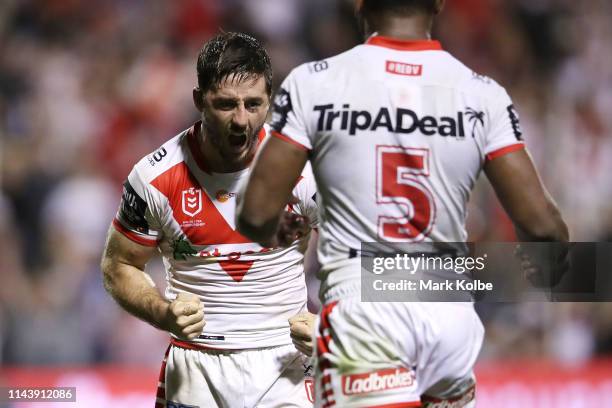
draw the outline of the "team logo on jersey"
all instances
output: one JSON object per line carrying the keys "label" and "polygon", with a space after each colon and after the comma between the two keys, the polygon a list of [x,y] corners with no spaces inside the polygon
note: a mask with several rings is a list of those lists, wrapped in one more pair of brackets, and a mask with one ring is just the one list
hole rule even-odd
{"label": "team logo on jersey", "polygon": [[193,217],[198,214],[202,211],[202,190],[191,187],[191,188],[182,191],[182,209],[183,213],[189,216]]}
{"label": "team logo on jersey", "polygon": [[235,197],[236,193],[225,191],[227,190],[221,189],[216,192],[215,196],[217,200],[218,201],[222,203],[226,202],[231,198]]}
{"label": "team logo on jersey", "polygon": [[386,72],[397,75],[408,76],[421,76],[423,71],[423,66],[421,65],[410,64],[401,62],[387,60],[386,63]]}
{"label": "team logo on jersey", "polygon": [[483,127],[484,127],[484,119],[485,113],[481,111],[477,111],[472,108],[468,107],[466,110],[466,115],[468,119],[469,122],[473,124],[472,129],[472,136],[474,139],[475,135],[476,126],[479,124]]}
{"label": "team logo on jersey", "polygon": [[271,124],[272,129],[278,132],[282,132],[282,130],[286,124],[288,115],[292,110],[292,104],[291,97],[289,92],[283,88],[279,88],[274,99]]}
{"label": "team logo on jersey", "polygon": [[385,391],[399,388],[410,387],[415,384],[415,378],[414,371],[401,366],[401,368],[384,369],[372,372],[342,376],[342,390],[344,395],[354,395]]}

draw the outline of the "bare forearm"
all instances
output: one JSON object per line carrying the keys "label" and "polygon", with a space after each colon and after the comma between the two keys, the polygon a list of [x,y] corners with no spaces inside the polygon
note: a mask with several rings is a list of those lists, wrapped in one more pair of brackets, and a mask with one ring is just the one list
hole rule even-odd
{"label": "bare forearm", "polygon": [[523,242],[536,241],[549,242],[553,241],[564,242],[569,242],[569,233],[568,228],[563,219],[556,205],[550,200],[547,205],[545,213],[539,218],[539,222],[533,223],[526,222],[521,225],[515,223],[516,230],[518,239]]}
{"label": "bare forearm", "polygon": [[542,183],[529,154],[525,151],[517,151],[489,162],[484,169],[496,192],[497,196],[515,225],[519,239],[523,241],[569,241],[569,235],[567,227],[554,201]]}
{"label": "bare forearm", "polygon": [[276,232],[283,209],[290,200],[292,190],[307,160],[307,153],[284,141],[271,137],[264,143],[253,166],[248,185],[239,197],[236,222],[238,231],[254,241],[264,244],[270,241]]}
{"label": "bare forearm", "polygon": [[151,284],[147,279],[144,272],[136,267],[124,264],[108,262],[103,264],[104,280],[104,285],[106,289],[120,306],[129,313],[137,317],[162,330],[167,330],[165,319],[168,313],[169,304]]}

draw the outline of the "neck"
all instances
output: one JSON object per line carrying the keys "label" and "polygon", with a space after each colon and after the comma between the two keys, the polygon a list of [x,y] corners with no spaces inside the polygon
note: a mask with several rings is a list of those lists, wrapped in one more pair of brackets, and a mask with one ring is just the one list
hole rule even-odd
{"label": "neck", "polygon": [[427,40],[431,39],[431,35],[432,17],[421,14],[417,14],[409,16],[391,16],[387,15],[378,17],[375,22],[376,31],[380,36],[390,37],[402,40]]}

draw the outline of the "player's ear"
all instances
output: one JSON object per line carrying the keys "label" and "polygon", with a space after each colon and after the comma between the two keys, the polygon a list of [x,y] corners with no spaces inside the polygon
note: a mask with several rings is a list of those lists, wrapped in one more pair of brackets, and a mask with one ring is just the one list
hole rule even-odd
{"label": "player's ear", "polygon": [[201,112],[204,110],[204,92],[198,87],[194,87],[193,92],[193,98],[194,104],[198,111]]}

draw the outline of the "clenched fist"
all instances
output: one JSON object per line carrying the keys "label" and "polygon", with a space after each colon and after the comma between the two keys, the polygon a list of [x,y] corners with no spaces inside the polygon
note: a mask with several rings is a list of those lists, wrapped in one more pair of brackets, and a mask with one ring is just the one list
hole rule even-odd
{"label": "clenched fist", "polygon": [[312,335],[313,333],[316,315],[308,312],[304,312],[296,315],[289,319],[291,337],[293,343],[297,350],[310,357],[313,352],[313,340]]}
{"label": "clenched fist", "polygon": [[168,331],[181,338],[191,340],[197,338],[201,333],[206,323],[204,319],[204,308],[198,296],[188,293],[179,293],[175,300],[171,302],[166,312],[164,328]]}

